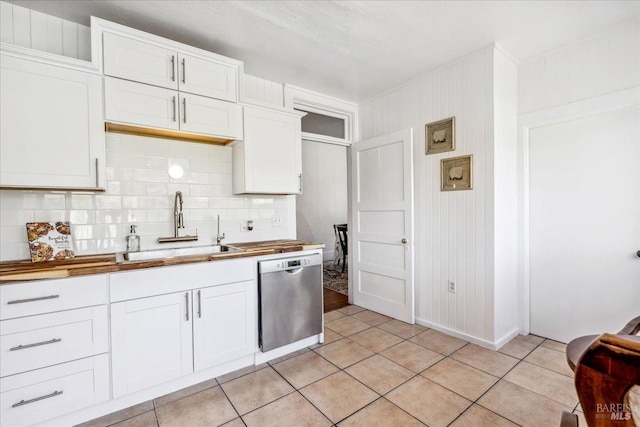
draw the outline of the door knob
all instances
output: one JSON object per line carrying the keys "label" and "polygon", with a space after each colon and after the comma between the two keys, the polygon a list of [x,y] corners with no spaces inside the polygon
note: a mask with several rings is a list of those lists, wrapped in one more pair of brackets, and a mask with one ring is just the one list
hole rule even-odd
{"label": "door knob", "polygon": [[404,245],[405,243],[406,245],[407,241],[406,237],[403,237],[401,241]]}
{"label": "door knob", "polygon": [[640,257],[640,250],[638,250],[636,254],[637,254],[638,257]]}

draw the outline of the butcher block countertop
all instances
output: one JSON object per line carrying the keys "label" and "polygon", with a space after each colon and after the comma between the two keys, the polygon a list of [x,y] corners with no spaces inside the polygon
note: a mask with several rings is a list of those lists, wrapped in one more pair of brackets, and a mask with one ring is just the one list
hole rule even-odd
{"label": "butcher block countertop", "polygon": [[33,263],[29,260],[0,262],[0,285],[11,283],[44,279],[53,279],[95,274],[108,273],[156,267],[247,257],[251,257],[324,248],[325,244],[296,240],[276,240],[272,241],[241,243],[231,245],[244,250],[239,252],[224,252],[215,254],[177,257],[140,261],[130,261],[118,262],[115,253],[98,255],[78,256],[70,260]]}

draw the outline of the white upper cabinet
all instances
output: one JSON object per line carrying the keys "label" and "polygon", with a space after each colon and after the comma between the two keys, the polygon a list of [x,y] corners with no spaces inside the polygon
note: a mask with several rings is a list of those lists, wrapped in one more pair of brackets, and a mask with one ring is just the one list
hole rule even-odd
{"label": "white upper cabinet", "polygon": [[178,63],[178,55],[176,51],[160,46],[109,33],[103,33],[104,74],[106,75],[172,89],[178,89],[177,67]]}
{"label": "white upper cabinet", "polygon": [[234,194],[300,194],[303,189],[303,181],[301,159],[301,113],[278,111],[258,107],[244,106],[244,140],[235,143],[233,147],[233,188]]}
{"label": "white upper cabinet", "polygon": [[102,108],[103,100],[102,79],[100,75],[60,66],[2,54],[0,62],[1,105],[0,110],[0,187],[48,188],[102,190],[105,185],[105,137]]}
{"label": "white upper cabinet", "polygon": [[181,92],[179,105],[180,113],[180,121],[179,125],[181,130],[195,133],[216,135],[233,139],[241,139],[243,130],[242,127],[242,107],[238,105],[210,98],[195,95],[187,94]]}
{"label": "white upper cabinet", "polygon": [[238,67],[234,65],[226,64],[216,59],[184,53],[170,47],[155,43],[149,43],[120,35],[104,32],[103,37],[104,74],[110,76],[194,94],[232,102],[237,102]]}

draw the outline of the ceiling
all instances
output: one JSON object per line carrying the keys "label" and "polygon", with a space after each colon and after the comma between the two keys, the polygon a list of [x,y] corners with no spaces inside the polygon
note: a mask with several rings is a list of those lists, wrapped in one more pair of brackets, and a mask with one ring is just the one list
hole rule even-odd
{"label": "ceiling", "polygon": [[355,102],[362,102],[465,54],[497,42],[520,62],[588,36],[611,25],[640,15],[640,0],[628,1],[243,1],[198,1],[48,0],[9,0],[19,5],[86,25],[92,15],[244,61],[246,73],[278,82],[284,82]]}

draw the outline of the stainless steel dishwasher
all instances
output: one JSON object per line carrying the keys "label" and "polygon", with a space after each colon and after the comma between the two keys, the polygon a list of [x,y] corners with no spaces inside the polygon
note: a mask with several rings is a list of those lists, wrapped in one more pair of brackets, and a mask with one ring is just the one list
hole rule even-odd
{"label": "stainless steel dishwasher", "polygon": [[261,350],[265,352],[308,337],[321,333],[322,329],[323,301],[322,278],[322,257],[318,254],[307,255],[259,262],[259,341]]}

